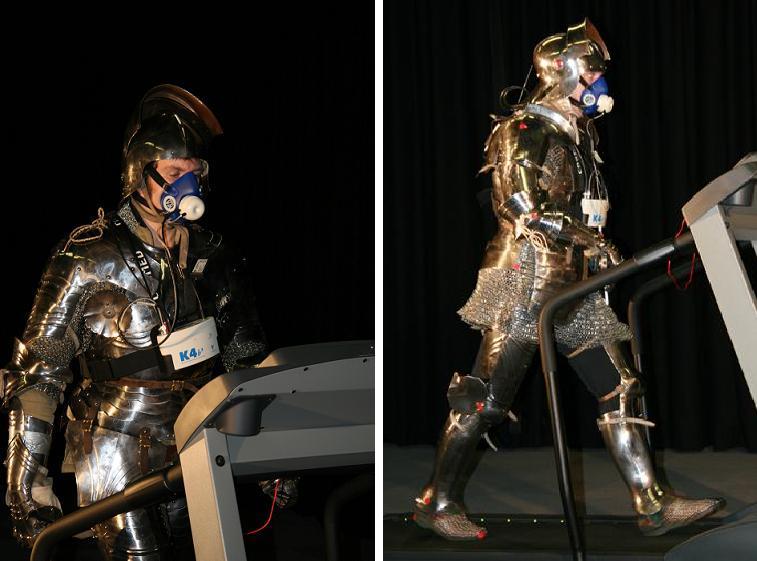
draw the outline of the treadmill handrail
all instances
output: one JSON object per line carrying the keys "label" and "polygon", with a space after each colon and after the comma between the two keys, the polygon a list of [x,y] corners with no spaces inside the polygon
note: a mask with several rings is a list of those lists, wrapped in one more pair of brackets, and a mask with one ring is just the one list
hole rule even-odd
{"label": "treadmill handrail", "polygon": [[147,506],[168,496],[183,495],[184,491],[181,466],[177,464],[152,473],[127,485],[122,491],[87,506],[78,509],[68,514],[49,525],[37,536],[33,546],[30,561],[48,561],[55,546],[61,541],[88,529],[102,521],[122,513]]}
{"label": "treadmill handrail", "polygon": [[557,353],[553,326],[557,311],[568,303],[630,276],[692,245],[694,240],[691,232],[687,232],[678,237],[663,241],[637,253],[627,260],[615,267],[605,270],[590,278],[576,283],[558,292],[543,305],[539,318],[539,342],[548,403],[551,417],[558,482],[574,560],[579,561],[584,559],[583,537],[579,527],[567,454],[567,449],[560,402],[557,393],[556,375],[557,371]]}

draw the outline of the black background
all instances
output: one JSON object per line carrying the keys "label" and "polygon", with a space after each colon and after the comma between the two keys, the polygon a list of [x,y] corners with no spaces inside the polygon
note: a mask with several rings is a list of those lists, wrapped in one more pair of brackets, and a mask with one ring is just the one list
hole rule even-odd
{"label": "black background", "polygon": [[[757,4],[753,1],[506,1],[448,2],[409,0],[385,3],[384,287],[385,369],[384,431],[385,441],[403,444],[434,443],[447,411],[445,391],[453,372],[469,372],[480,338],[454,314],[471,294],[485,243],[493,232],[490,209],[480,209],[475,195],[490,185],[488,177],[476,177],[492,113],[503,113],[497,102],[502,87],[522,84],[530,66],[533,47],[541,39],[589,16],[607,43],[612,59],[606,75],[615,104],[612,114],[597,121],[612,205],[608,234],[627,255],[675,234],[681,222],[680,208],[696,192],[757,146]],[[757,452],[757,415],[708,283],[701,275],[687,292],[670,290],[650,298],[645,317],[650,410],[658,426],[653,432],[656,445],[687,450],[741,446]],[[538,356],[514,406],[522,421],[499,434],[513,446],[546,445],[551,439]],[[571,445],[599,446],[595,401],[568,370],[561,380]],[[614,291],[620,317],[635,283],[629,280]],[[754,252],[746,264],[755,272]]]}
{"label": "black background", "polygon": [[[93,221],[100,206],[112,211],[120,198],[120,157],[124,128],[131,113],[146,90],[159,83],[174,83],[191,91],[211,108],[226,131],[213,148],[210,173],[212,188],[204,221],[209,228],[222,233],[249,258],[261,319],[272,349],[291,345],[374,338],[374,8],[368,4],[333,13],[320,6],[257,7],[244,13],[211,14],[207,7],[196,14],[174,5],[171,12],[125,13],[106,17],[91,11],[86,18],[103,18],[97,25],[61,26],[52,34],[39,28],[8,44],[3,72],[4,194],[3,320],[0,324],[0,344],[9,358],[13,338],[21,334],[41,274],[51,248],[76,226]],[[318,557],[318,531],[297,520],[280,531],[279,558]],[[246,529],[262,525],[271,501],[247,494],[244,498]],[[290,553],[309,540],[291,541],[291,534],[303,528],[316,538],[315,552]],[[70,476],[57,480],[56,489],[64,500],[73,501],[73,482]],[[273,558],[272,539],[258,536],[270,543],[255,555]],[[304,496],[305,519],[319,510]],[[1,506],[3,538],[8,539],[7,510]],[[4,451],[6,432],[2,431],[0,446]],[[59,435],[54,453],[62,453]]]}

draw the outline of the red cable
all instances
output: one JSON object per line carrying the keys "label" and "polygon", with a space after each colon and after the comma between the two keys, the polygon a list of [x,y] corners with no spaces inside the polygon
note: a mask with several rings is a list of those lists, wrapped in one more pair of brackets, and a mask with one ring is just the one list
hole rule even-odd
{"label": "red cable", "polygon": [[[667,274],[671,279],[677,290],[684,291],[688,289],[693,280],[693,276],[696,262],[697,253],[696,251],[692,253],[690,272],[689,270],[689,276],[682,289],[671,270],[671,260],[669,257],[667,264]],[[675,239],[681,236],[686,225],[685,219],[683,219],[678,231],[675,235]]]}
{"label": "red cable", "polygon": [[264,524],[264,525],[257,529],[247,532],[246,535],[250,535],[255,534],[265,529],[271,521],[276,501],[280,480],[277,480],[274,491],[273,499],[271,509],[268,518]]}

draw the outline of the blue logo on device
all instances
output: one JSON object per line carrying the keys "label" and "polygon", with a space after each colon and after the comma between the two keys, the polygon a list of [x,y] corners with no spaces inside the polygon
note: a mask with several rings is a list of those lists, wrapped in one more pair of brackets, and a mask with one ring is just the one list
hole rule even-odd
{"label": "blue logo on device", "polygon": [[181,362],[190,361],[200,357],[204,351],[204,347],[199,349],[193,347],[189,349],[179,352],[180,360]]}

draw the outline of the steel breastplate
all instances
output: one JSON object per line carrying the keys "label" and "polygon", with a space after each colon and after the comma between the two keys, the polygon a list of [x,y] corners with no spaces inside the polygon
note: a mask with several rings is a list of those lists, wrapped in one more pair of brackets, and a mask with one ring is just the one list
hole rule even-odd
{"label": "steel breastplate", "polygon": [[[83,306],[83,328],[87,349],[84,354],[85,361],[99,361],[122,358],[141,349],[150,348],[155,342],[166,338],[158,333],[158,328],[165,323],[175,329],[201,317],[199,293],[188,275],[183,278],[162,251],[144,244],[130,233],[127,227],[116,218],[113,222],[112,244],[103,243],[109,250],[90,257],[97,262],[97,270],[108,271],[104,279],[95,283]],[[148,380],[183,379],[199,376],[210,370],[216,361],[209,360],[174,373],[167,373],[157,365],[132,373],[130,377]],[[174,281],[176,286],[176,298],[174,301]],[[177,304],[179,312],[174,321]]]}

